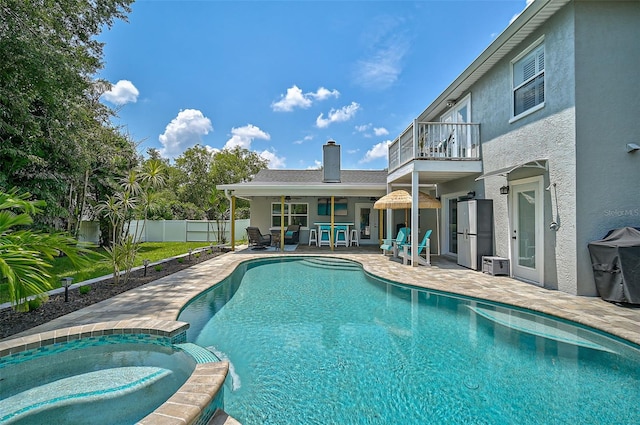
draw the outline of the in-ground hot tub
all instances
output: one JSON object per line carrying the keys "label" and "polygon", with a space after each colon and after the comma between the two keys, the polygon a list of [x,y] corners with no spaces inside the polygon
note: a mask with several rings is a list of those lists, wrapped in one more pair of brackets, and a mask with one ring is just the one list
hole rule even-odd
{"label": "in-ground hot tub", "polygon": [[[135,323],[118,322],[97,324],[61,330],[0,342],[0,424],[34,424],[51,423],[82,424],[86,423],[131,424],[139,421],[152,423],[156,414],[179,417],[189,423],[206,423],[221,404],[220,388],[226,375],[227,363],[220,363],[214,355],[198,346],[184,342],[187,323],[165,321],[135,321]],[[198,397],[193,397],[176,412],[165,401],[179,398],[181,390],[186,389],[192,395],[194,382],[200,383],[207,382]]]}

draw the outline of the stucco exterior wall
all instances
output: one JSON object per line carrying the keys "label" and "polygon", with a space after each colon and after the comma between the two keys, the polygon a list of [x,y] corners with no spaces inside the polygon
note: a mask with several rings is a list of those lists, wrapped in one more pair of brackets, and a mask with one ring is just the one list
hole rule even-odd
{"label": "stucco exterior wall", "polygon": [[593,285],[593,275],[587,246],[590,241],[601,239],[611,229],[627,226],[640,227],[640,152],[626,153],[626,143],[640,144],[640,80],[638,75],[640,68],[640,2],[609,1],[605,2],[576,2],[575,28],[576,32],[576,116],[577,158],[576,177],[577,185],[576,206],[578,213],[576,247],[578,258],[578,293],[588,293]]}
{"label": "stucco exterior wall", "polygon": [[[511,182],[537,175],[544,175],[543,188],[555,182],[558,200],[557,204],[560,227],[557,232],[550,230],[548,224],[556,218],[556,202],[552,191],[543,191],[544,203],[544,286],[575,294],[581,292],[577,285],[576,234],[575,150],[574,31],[573,4],[561,10],[536,32],[525,40],[471,88],[471,105],[472,121],[481,124],[482,155],[485,172],[541,159],[548,159],[548,178],[543,170],[521,169],[508,175]],[[511,61],[543,36],[545,51],[545,104],[543,108],[517,120],[512,120],[512,104]],[[466,180],[443,185],[443,193],[460,190],[461,182],[476,190],[477,196],[494,200],[495,239],[496,255],[508,257],[511,249],[510,208],[510,196],[500,195],[499,188],[509,183],[503,176],[492,176],[478,182]]]}

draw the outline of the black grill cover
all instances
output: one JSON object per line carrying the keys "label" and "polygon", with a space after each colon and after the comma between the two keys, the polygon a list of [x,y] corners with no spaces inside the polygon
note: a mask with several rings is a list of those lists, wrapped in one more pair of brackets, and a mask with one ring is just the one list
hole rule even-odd
{"label": "black grill cover", "polygon": [[588,244],[593,270],[595,282],[599,295],[606,301],[640,304],[640,230],[632,227],[625,227],[610,231],[604,239],[592,242]]}

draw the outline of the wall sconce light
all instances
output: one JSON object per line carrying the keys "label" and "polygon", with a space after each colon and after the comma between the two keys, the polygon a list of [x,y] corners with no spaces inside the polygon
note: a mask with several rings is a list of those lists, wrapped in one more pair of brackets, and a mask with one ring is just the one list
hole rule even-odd
{"label": "wall sconce light", "polygon": [[635,143],[630,143],[626,144],[626,149],[628,153],[632,153],[636,151],[640,150],[640,145],[639,145]]}
{"label": "wall sconce light", "polygon": [[501,187],[500,188],[500,194],[505,195],[507,195],[509,192],[509,186],[503,186]]}
{"label": "wall sconce light", "polygon": [[471,198],[475,198],[476,192],[474,191],[470,191],[467,193],[467,197]]}
{"label": "wall sconce light", "polygon": [[291,197],[289,196],[285,196],[285,201],[290,201],[291,199]]}
{"label": "wall sconce light", "polygon": [[457,101],[456,99],[449,99],[447,100],[446,101],[446,106],[449,107],[456,106],[454,105],[458,102]]}

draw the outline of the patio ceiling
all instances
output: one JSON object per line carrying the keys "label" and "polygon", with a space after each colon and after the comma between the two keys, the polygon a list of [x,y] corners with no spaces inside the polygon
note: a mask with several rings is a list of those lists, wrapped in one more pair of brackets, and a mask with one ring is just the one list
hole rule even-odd
{"label": "patio ceiling", "polygon": [[438,184],[457,179],[470,176],[476,176],[482,173],[482,160],[443,160],[423,161],[417,160],[408,163],[390,173],[387,178],[387,183],[393,185],[402,185],[411,184],[413,171],[417,171],[419,175],[419,184]]}
{"label": "patio ceiling", "polygon": [[283,196],[302,196],[315,197],[319,196],[364,197],[379,197],[386,194],[386,185],[372,184],[315,183],[317,184],[284,182],[274,183],[253,183],[221,185],[217,188],[231,191],[233,195],[243,198]]}

